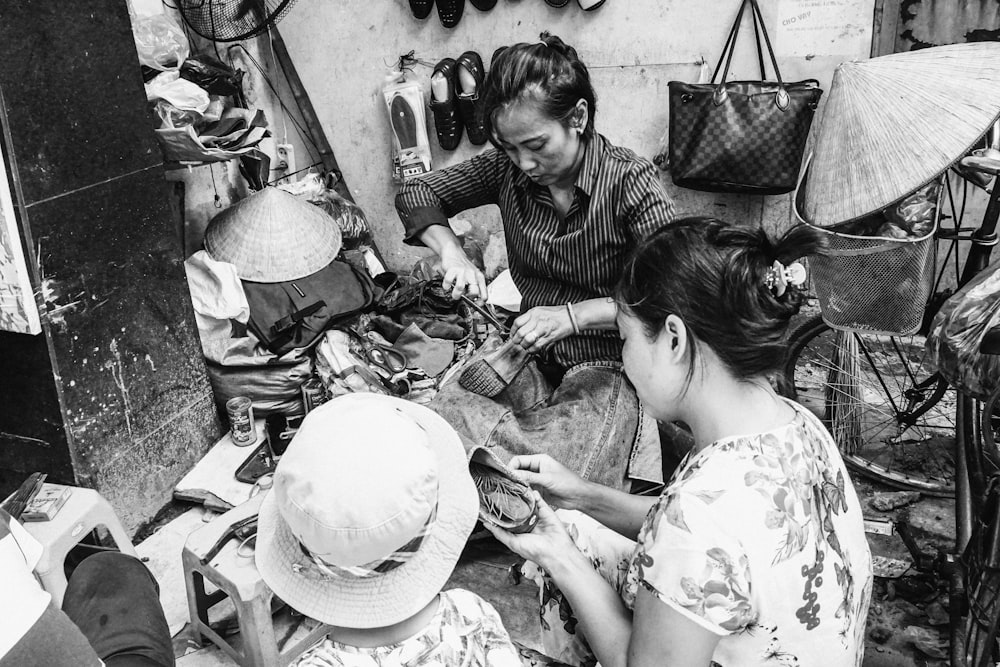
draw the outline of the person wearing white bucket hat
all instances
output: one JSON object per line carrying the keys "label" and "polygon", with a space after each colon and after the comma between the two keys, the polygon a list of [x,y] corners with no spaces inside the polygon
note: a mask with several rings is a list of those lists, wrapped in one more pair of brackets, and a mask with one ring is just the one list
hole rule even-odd
{"label": "person wearing white bucket hat", "polygon": [[459,436],[439,415],[412,402],[375,394],[353,394],[336,399],[310,412],[276,467],[273,487],[260,508],[255,560],[263,580],[279,598],[303,614],[333,626],[329,635],[299,658],[298,665],[442,665],[463,664],[517,666],[521,661],[495,609],[472,592],[456,589],[442,592],[478,517],[478,497]]}

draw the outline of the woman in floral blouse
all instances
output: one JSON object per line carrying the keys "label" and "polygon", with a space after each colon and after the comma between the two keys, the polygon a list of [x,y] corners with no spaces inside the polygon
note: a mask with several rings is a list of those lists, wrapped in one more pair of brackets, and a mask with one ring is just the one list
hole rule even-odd
{"label": "woman in floral blouse", "polygon": [[723,666],[791,665],[858,666],[862,660],[864,629],[872,581],[871,562],[859,502],[832,437],[812,413],[775,393],[767,377],[781,367],[787,325],[803,300],[804,268],[787,262],[820,249],[816,233],[800,226],[773,243],[763,231],[733,226],[710,218],[688,218],[662,229],[640,244],[627,265],[617,297],[625,370],[647,409],[661,421],[682,421],[691,427],[695,443],[658,499],[632,496],[582,480],[547,456],[518,456],[510,462],[559,512],[542,501],[539,524],[530,534],[514,535],[492,528],[498,538],[530,561],[524,569],[541,583],[544,653],[569,664]]}

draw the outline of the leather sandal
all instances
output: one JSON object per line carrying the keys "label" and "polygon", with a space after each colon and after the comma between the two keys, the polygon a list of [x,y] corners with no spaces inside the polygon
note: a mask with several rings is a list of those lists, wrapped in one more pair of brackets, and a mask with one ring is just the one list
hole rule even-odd
{"label": "leather sandal", "polygon": [[439,18],[442,24],[446,28],[453,28],[459,23],[464,11],[465,0],[437,0],[436,2]]}
{"label": "leather sandal", "polygon": [[[455,79],[455,89],[457,93],[458,105],[469,141],[475,145],[484,145],[488,139],[485,127],[485,110],[481,93],[485,78],[485,69],[480,55],[474,51],[466,51],[456,60]],[[473,77],[475,84],[475,91],[470,93],[462,92],[458,71],[462,69],[468,71]]]}
{"label": "leather sandal", "polygon": [[470,0],[471,4],[477,9],[481,11],[487,11],[493,8],[497,4],[497,0]]}
{"label": "leather sandal", "polygon": [[448,97],[443,100],[435,100],[433,93],[433,86],[430,99],[430,107],[433,113],[436,132],[440,146],[446,150],[454,150],[460,143],[462,134],[463,122],[459,110],[459,104],[455,84],[457,73],[456,61],[451,58],[444,58],[434,67],[432,76],[438,73],[445,77],[448,87]]}
{"label": "leather sandal", "polygon": [[415,18],[420,19],[426,19],[430,14],[434,4],[434,0],[409,0],[409,4],[411,11]]}

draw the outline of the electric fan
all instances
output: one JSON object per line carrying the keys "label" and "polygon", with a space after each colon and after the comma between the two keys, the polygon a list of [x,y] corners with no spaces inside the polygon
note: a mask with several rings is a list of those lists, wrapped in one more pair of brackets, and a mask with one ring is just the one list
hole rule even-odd
{"label": "electric fan", "polygon": [[275,24],[290,10],[296,0],[178,0],[178,6],[185,21],[196,33],[203,37],[216,42],[228,42],[249,39],[262,33]]}

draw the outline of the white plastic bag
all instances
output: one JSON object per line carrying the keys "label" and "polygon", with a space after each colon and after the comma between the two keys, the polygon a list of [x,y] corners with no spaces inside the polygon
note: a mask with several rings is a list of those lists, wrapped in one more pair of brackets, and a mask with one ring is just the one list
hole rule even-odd
{"label": "white plastic bag", "polygon": [[190,47],[186,36],[180,26],[168,16],[163,13],[136,19],[133,25],[133,34],[140,63],[161,71],[179,70],[181,65],[187,58],[190,52]]}
{"label": "white plastic bag", "polygon": [[231,336],[231,319],[245,324],[249,321],[249,306],[241,282],[233,265],[225,262],[215,261],[205,250],[200,250],[185,261],[186,275],[200,337],[204,345],[209,341],[215,339],[228,340]]}
{"label": "white plastic bag", "polygon": [[200,115],[208,108],[210,101],[208,93],[194,83],[180,78],[178,72],[163,72],[144,85],[148,101],[155,101],[161,99],[168,101],[176,108],[185,111],[195,111]]}

